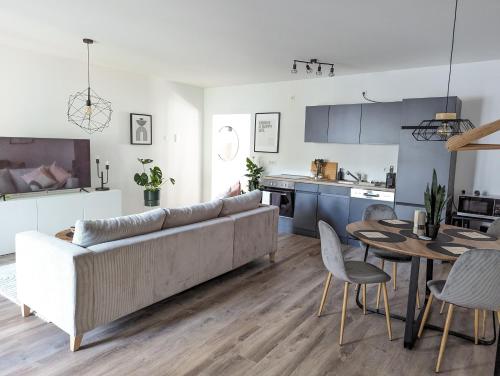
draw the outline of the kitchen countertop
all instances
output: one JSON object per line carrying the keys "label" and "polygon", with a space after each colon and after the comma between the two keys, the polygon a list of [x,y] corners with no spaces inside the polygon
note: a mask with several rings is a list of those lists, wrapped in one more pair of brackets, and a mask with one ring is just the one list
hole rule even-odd
{"label": "kitchen countertop", "polygon": [[325,179],[317,180],[311,177],[296,175],[272,175],[263,177],[263,179],[274,180],[281,180],[290,181],[296,183],[320,184],[325,185],[330,185],[348,187],[352,188],[369,189],[381,191],[391,192],[395,192],[395,188],[387,188],[383,186],[376,186],[373,184],[366,182],[362,182],[358,183]]}

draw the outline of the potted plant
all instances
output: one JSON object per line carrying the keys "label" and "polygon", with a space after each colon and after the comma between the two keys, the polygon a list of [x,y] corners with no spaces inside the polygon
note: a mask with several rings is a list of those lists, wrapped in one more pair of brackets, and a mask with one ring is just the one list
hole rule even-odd
{"label": "potted plant", "polygon": [[436,172],[434,168],[432,182],[431,186],[427,185],[426,191],[424,193],[424,200],[427,216],[426,231],[426,235],[432,239],[436,239],[438,234],[441,220],[441,213],[451,196],[446,197],[446,187],[438,184]]}
{"label": "potted plant", "polygon": [[[160,168],[156,166],[149,168],[149,176],[146,172],[146,165],[150,164],[154,161],[151,159],[144,159],[138,158],[138,160],[142,165],[143,169],[143,173],[136,173],[134,176],[134,181],[140,186],[144,187],[144,206],[159,206],[160,202],[160,188],[166,181],[163,180],[163,174]],[[175,183],[175,179],[171,178],[167,178],[173,186]]]}
{"label": "potted plant", "polygon": [[249,178],[248,185],[248,190],[251,191],[255,190],[260,189],[260,180],[262,176],[263,170],[264,172],[264,167],[260,167],[256,164],[249,158],[246,158],[246,168],[248,173],[244,175]]}

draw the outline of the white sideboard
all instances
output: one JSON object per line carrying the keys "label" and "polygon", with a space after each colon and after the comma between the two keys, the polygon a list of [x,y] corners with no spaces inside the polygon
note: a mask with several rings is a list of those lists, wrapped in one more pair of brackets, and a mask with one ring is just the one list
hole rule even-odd
{"label": "white sideboard", "polygon": [[122,215],[122,204],[121,191],[116,190],[74,193],[64,193],[33,197],[22,197],[6,201],[0,201],[0,255],[15,252],[15,234],[22,231],[35,230],[48,234],[53,235],[59,231],[74,225],[77,219],[95,219],[116,217]]}

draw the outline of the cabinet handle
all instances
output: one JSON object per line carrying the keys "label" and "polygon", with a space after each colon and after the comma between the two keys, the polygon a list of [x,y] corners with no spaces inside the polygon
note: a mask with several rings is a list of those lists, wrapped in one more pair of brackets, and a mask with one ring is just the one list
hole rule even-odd
{"label": "cabinet handle", "polygon": [[365,193],[364,192],[364,196],[371,197],[379,197],[379,194]]}

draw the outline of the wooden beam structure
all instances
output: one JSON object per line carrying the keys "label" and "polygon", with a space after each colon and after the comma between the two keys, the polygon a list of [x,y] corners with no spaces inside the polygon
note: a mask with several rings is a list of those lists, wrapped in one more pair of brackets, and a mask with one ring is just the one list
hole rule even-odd
{"label": "wooden beam structure", "polygon": [[500,144],[485,144],[473,143],[476,141],[500,130],[500,119],[495,121],[479,127],[475,128],[463,133],[463,134],[454,136],[449,139],[446,144],[448,151],[463,151],[486,150],[495,150],[500,149]]}

